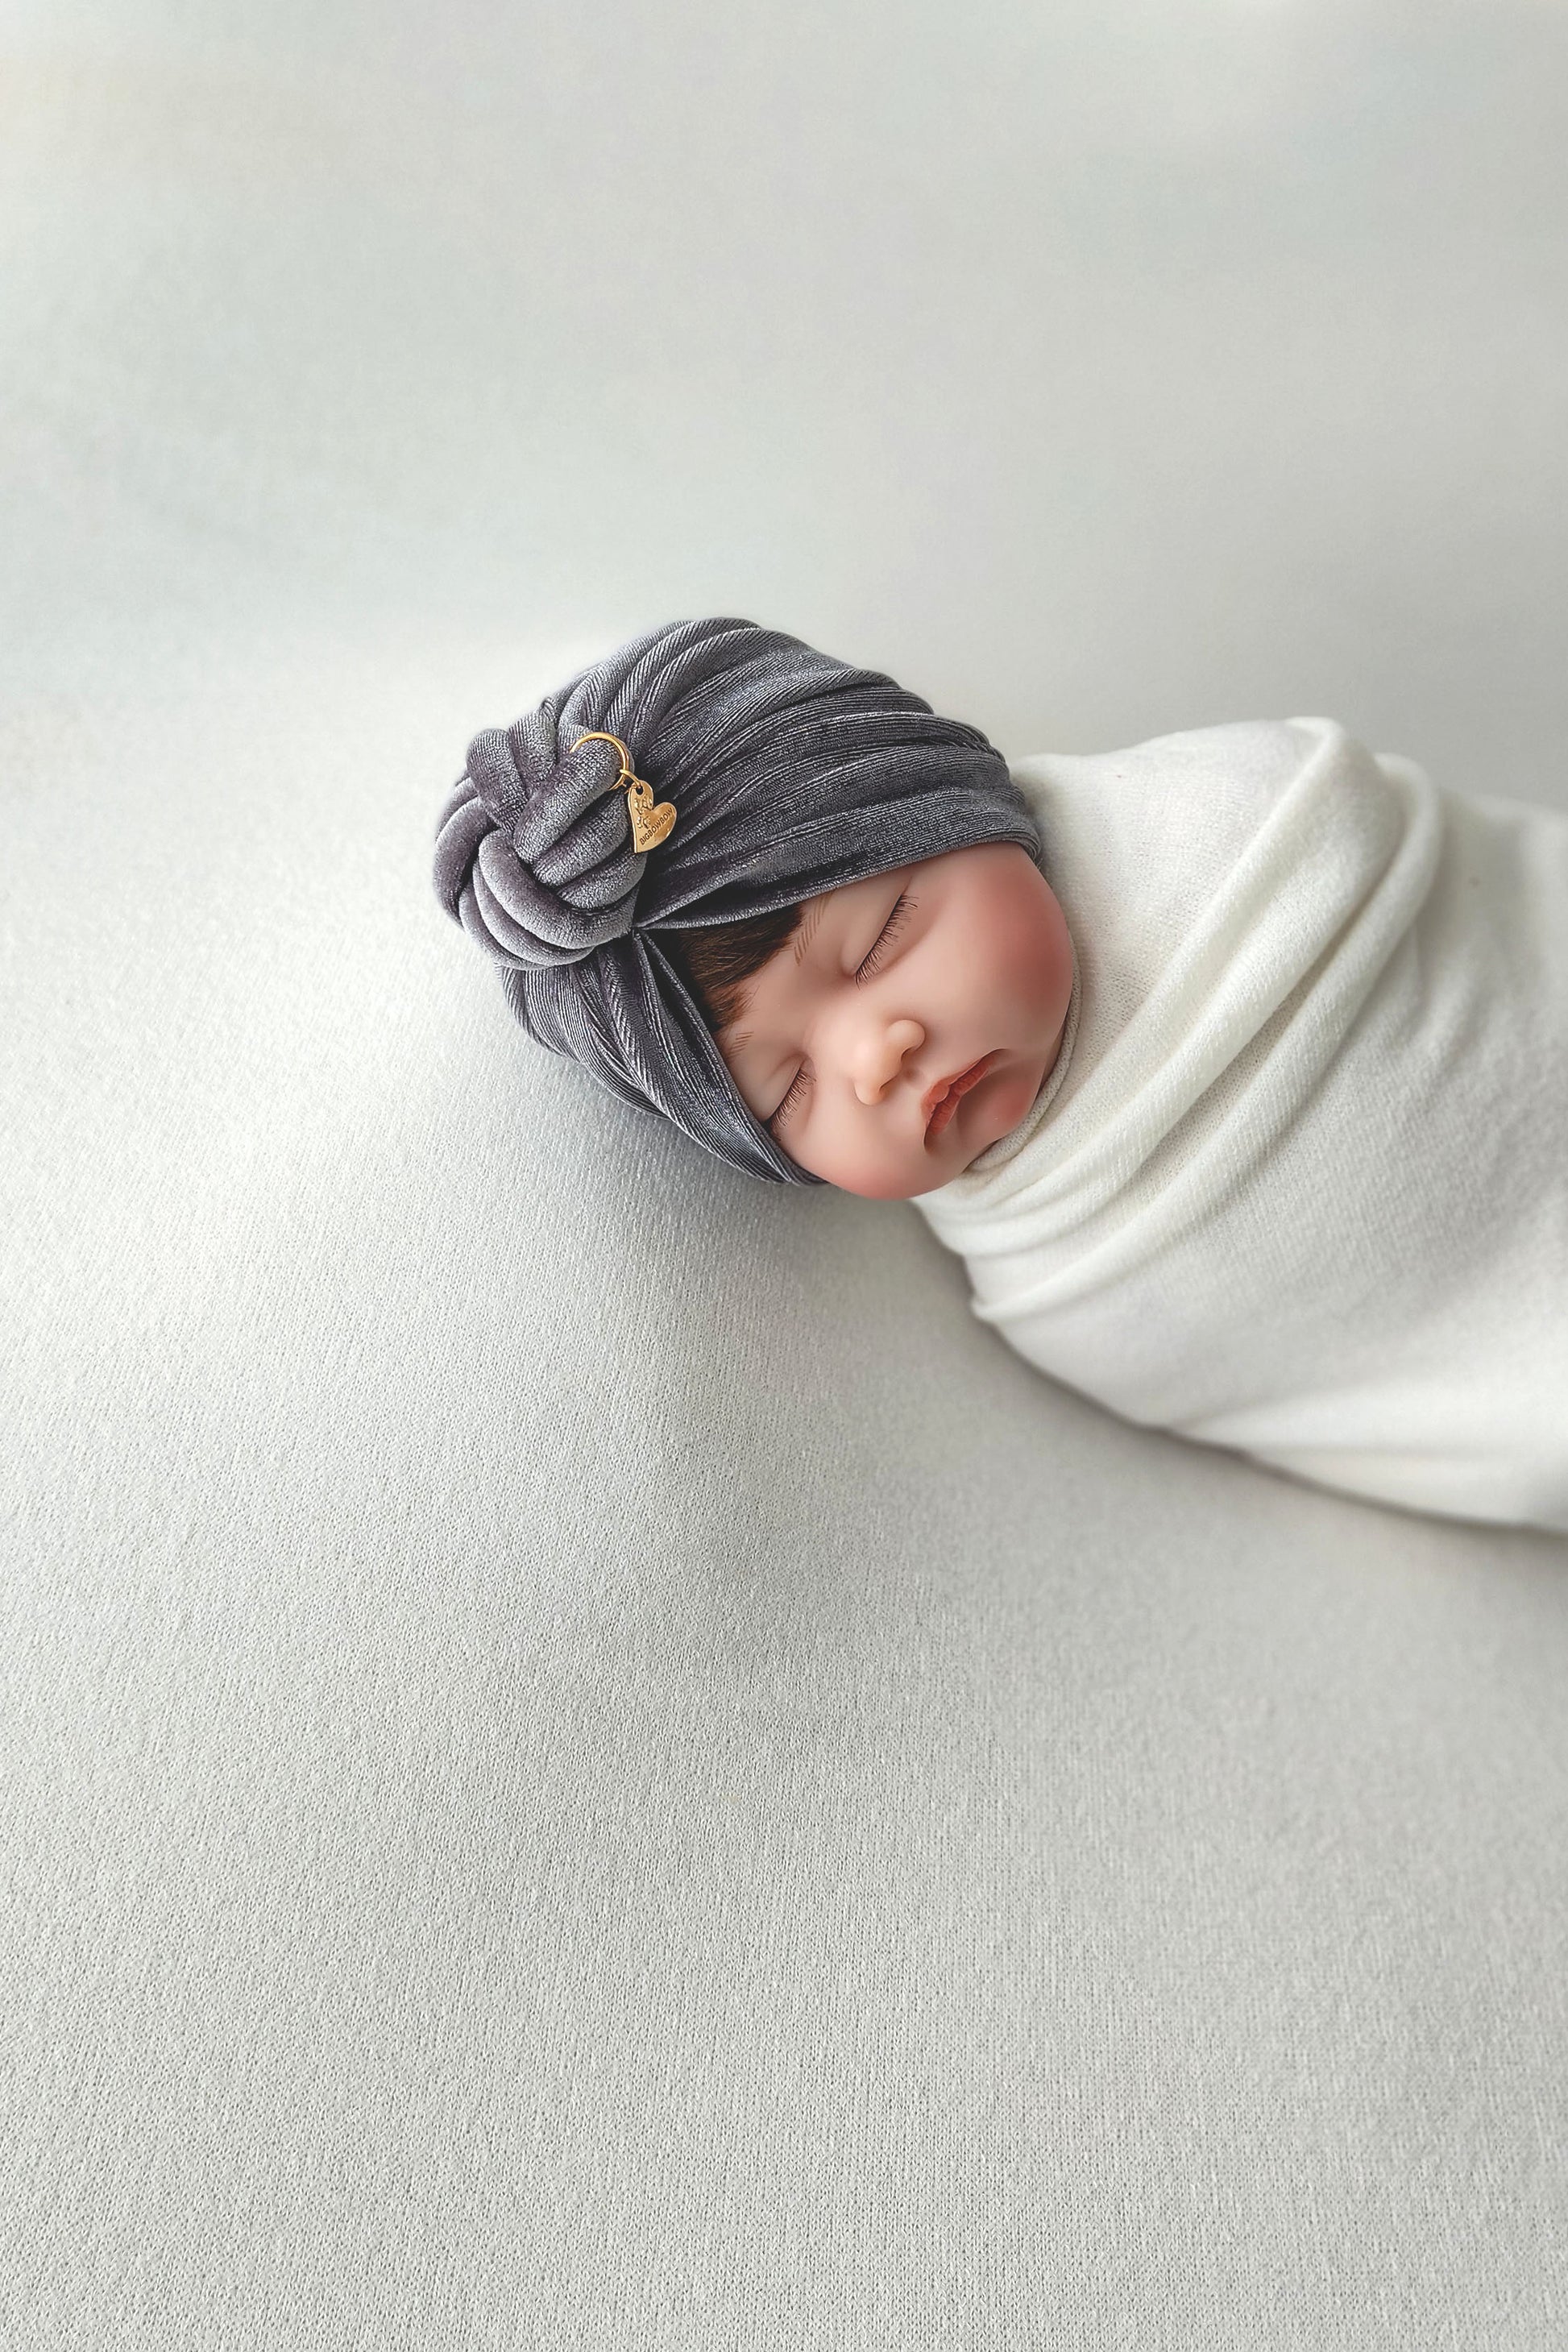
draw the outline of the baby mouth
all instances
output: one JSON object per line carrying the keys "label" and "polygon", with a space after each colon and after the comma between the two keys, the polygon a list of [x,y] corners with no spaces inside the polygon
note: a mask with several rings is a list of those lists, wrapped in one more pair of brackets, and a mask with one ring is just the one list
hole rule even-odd
{"label": "baby mouth", "polygon": [[1000,1057],[1002,1049],[997,1049],[984,1056],[938,1088],[928,1117],[925,1139],[928,1147],[939,1138],[955,1113],[962,1097],[982,1079]]}

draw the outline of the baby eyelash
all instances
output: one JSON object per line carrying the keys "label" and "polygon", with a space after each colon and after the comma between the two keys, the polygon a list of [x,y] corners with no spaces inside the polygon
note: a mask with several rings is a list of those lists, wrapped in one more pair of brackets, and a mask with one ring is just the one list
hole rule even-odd
{"label": "baby eyelash", "polygon": [[876,970],[882,951],[894,937],[902,919],[915,903],[906,890],[900,893],[880,934],[855,975],[857,985]]}
{"label": "baby eyelash", "polygon": [[796,1074],[785,1094],[767,1123],[771,1130],[781,1118],[797,1097],[797,1090],[804,1090],[806,1083],[804,1070],[797,1070]]}

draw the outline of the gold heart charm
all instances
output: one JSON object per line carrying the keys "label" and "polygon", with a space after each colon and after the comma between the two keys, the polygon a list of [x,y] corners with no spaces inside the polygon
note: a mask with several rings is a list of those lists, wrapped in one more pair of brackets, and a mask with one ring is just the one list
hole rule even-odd
{"label": "gold heart charm", "polygon": [[665,840],[673,827],[677,814],[674,804],[668,803],[655,804],[652,786],[644,780],[630,776],[628,800],[634,852],[647,852]]}
{"label": "gold heart charm", "polygon": [[574,751],[581,742],[595,739],[613,742],[621,757],[621,772],[616,786],[628,785],[628,803],[634,851],[641,855],[665,840],[673,827],[677,813],[674,803],[665,803],[655,805],[653,789],[647,781],[635,776],[629,750],[620,738],[603,730],[591,730],[575,739],[571,748]]}

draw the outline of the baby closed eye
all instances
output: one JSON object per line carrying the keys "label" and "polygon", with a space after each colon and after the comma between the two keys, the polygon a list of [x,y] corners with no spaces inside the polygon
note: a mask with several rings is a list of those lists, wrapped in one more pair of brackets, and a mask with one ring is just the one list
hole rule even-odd
{"label": "baby closed eye", "polygon": [[908,891],[902,891],[900,895],[877,940],[857,971],[855,977],[858,984],[877,969],[884,959],[886,950],[915,902]]}
{"label": "baby closed eye", "polygon": [[806,1087],[805,1072],[804,1066],[797,1072],[784,1096],[768,1122],[770,1129],[774,1129]]}

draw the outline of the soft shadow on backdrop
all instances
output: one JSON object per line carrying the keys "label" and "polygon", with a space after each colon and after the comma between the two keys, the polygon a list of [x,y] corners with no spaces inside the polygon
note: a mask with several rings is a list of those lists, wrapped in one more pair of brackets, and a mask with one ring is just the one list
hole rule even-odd
{"label": "soft shadow on backdrop", "polygon": [[24,2347],[570,2346],[1542,2347],[1568,2329],[1568,1579],[1563,1544],[1364,1507],[1122,1424],[1035,1375],[967,1314],[963,1276],[905,1208],[748,1185],[532,1049],[428,887],[434,816],[468,743],[632,629],[688,614],[737,612],[881,667],[1014,753],[1100,749],[1239,716],[1323,713],[1466,787],[1567,804],[1568,10],[1550,0],[938,7],[536,6],[11,0],[0,19],[0,2334]]}

